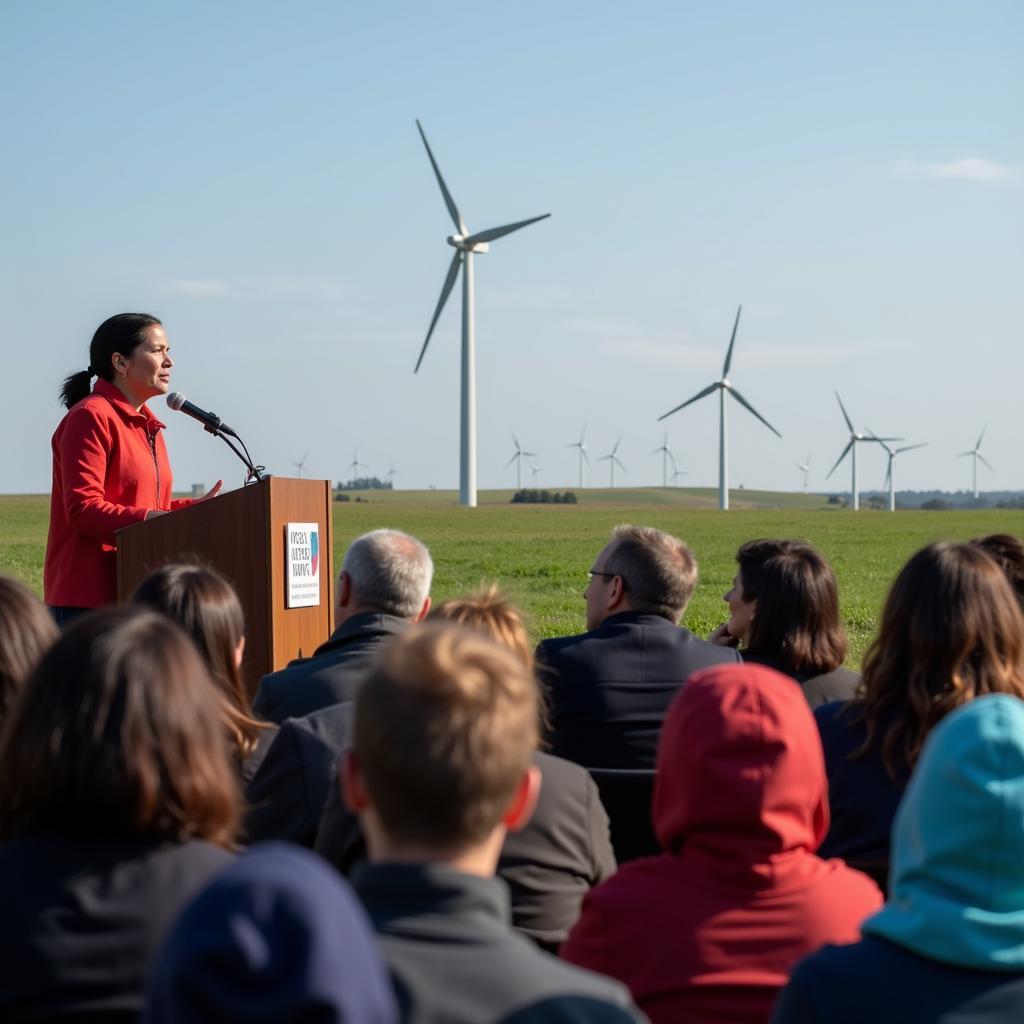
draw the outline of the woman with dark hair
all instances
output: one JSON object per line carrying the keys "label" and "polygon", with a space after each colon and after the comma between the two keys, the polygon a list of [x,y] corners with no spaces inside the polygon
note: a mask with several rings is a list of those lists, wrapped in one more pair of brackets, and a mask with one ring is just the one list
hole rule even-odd
{"label": "woman with dark hair", "polygon": [[929,733],[949,712],[986,693],[1007,693],[1024,699],[1024,617],[1006,578],[994,560],[972,544],[940,542],[918,551],[901,570],[888,594],[877,635],[865,657],[862,669],[862,696],[850,702],[829,704],[815,709],[830,783],[831,827],[821,849],[822,855],[848,858],[883,877],[889,857],[891,827],[895,811]]}
{"label": "woman with dark hair", "polygon": [[57,629],[45,607],[31,591],[18,581],[6,576],[0,576],[0,727],[6,717],[16,695],[43,655],[57,638]]}
{"label": "woman with dark hair", "polygon": [[189,565],[168,565],[152,573],[140,583],[133,596],[133,602],[163,613],[181,625],[192,638],[218,688],[221,717],[243,784],[252,779],[277,731],[276,727],[254,717],[240,670],[245,644],[243,611],[235,591],[225,578],[212,569]]}
{"label": "woman with dark hair", "polygon": [[1008,534],[992,534],[979,538],[972,539],[971,543],[991,556],[1002,569],[1018,600],[1024,610],[1024,544],[1019,537]]}
{"label": "woman with dark hair", "polygon": [[[53,469],[50,522],[44,569],[44,598],[60,626],[82,610],[116,601],[116,530],[191,503],[188,499],[172,499],[172,473],[162,435],[164,424],[147,408],[146,401],[168,391],[172,363],[167,338],[160,320],[148,314],[128,313],[110,317],[99,326],[90,345],[90,366],[64,379],[59,400],[69,410],[52,437]],[[221,489],[219,480],[206,497],[212,497]],[[90,391],[89,381],[98,378]]]}
{"label": "woman with dark hair", "polygon": [[710,639],[719,645],[742,646],[743,660],[766,665],[798,682],[812,708],[830,701],[851,699],[855,694],[860,677],[842,665],[848,649],[848,640],[840,618],[837,581],[831,567],[818,551],[809,544],[796,540],[758,539],[742,545],[736,556],[738,567],[731,590],[724,597],[731,611],[729,621],[715,630]]}
{"label": "woman with dark hair", "polygon": [[0,1016],[7,1024],[24,1020],[135,1020],[142,1008],[144,984],[152,959],[167,929],[185,902],[229,860],[239,817],[240,800],[210,678],[188,635],[165,617],[135,606],[96,611],[70,626],[39,663],[9,715],[0,736],[0,868],[3,912],[0,916]]}

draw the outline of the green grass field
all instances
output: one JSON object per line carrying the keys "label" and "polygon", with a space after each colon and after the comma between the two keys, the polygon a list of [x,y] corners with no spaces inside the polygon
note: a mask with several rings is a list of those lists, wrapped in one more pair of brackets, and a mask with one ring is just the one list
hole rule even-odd
{"label": "green grass field", "polygon": [[[873,634],[888,585],[909,554],[935,539],[963,539],[997,531],[1024,534],[1024,511],[855,513],[828,506],[821,496],[732,491],[730,512],[718,513],[713,489],[654,489],[580,490],[578,506],[508,504],[512,491],[481,492],[479,509],[459,509],[453,492],[363,492],[364,502],[339,502],[334,505],[334,562],[337,567],[348,543],[359,534],[382,525],[399,528],[418,536],[430,547],[435,561],[435,601],[463,593],[485,580],[496,580],[527,610],[535,639],[583,629],[583,593],[587,570],[615,524],[627,521],[657,526],[686,539],[700,563],[700,583],[683,623],[705,637],[726,615],[722,597],[735,573],[734,552],[743,541],[760,536],[801,537],[816,545],[832,563],[839,579],[844,619],[852,641],[848,664],[857,667]],[[16,576],[40,593],[48,513],[48,497],[37,496],[0,496],[0,572]]]}

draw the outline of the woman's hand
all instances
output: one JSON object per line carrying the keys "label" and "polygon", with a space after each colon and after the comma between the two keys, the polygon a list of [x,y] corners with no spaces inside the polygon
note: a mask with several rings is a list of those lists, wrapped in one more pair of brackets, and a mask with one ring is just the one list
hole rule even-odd
{"label": "woman's hand", "polygon": [[206,501],[213,498],[218,495],[222,488],[223,484],[223,480],[218,480],[208,492],[201,497],[194,499],[193,504],[195,504]]}
{"label": "woman's hand", "polygon": [[736,648],[738,644],[739,640],[731,635],[728,630],[728,623],[723,623],[712,632],[708,639],[710,643],[720,646]]}

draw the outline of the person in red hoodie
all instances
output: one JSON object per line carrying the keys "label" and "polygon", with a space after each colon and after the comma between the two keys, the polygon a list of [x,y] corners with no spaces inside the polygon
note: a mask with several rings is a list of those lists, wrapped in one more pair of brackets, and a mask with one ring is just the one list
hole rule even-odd
{"label": "person in red hoodie", "polygon": [[663,854],[630,862],[589,894],[561,953],[566,960],[624,981],[653,1024],[767,1022],[775,997],[798,960],[827,943],[842,944],[858,940],[860,923],[882,906],[882,895],[873,881],[837,860],[825,861],[814,853],[828,829],[827,783],[822,750],[813,716],[797,684],[773,670],[753,664],[715,666],[692,675],[672,705],[660,736],[652,816]]}
{"label": "person in red hoodie", "polygon": [[[59,398],[68,411],[52,437],[53,473],[50,520],[44,568],[44,599],[61,627],[80,611],[116,602],[116,530],[191,503],[189,499],[172,499],[172,474],[161,432],[165,425],[146,407],[146,401],[168,391],[172,362],[167,338],[160,320],[148,314],[126,313],[109,317],[96,331],[90,344],[90,366],[64,379]],[[220,480],[205,497],[212,497],[220,490]],[[90,391],[90,379],[99,378]]]}

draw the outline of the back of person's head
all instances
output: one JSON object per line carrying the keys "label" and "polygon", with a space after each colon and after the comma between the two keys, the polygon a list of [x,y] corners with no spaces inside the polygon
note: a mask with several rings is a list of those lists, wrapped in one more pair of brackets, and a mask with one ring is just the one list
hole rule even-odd
{"label": "back of person's head", "polygon": [[12,709],[0,737],[0,838],[41,832],[104,836],[144,835],[175,840],[197,837],[226,846],[234,840],[240,800],[218,712],[216,691],[193,644],[184,631],[163,616],[143,608],[126,606],[97,611],[74,620],[42,659]]}
{"label": "back of person's head", "polygon": [[392,639],[377,658],[356,700],[353,749],[376,816],[391,842],[441,849],[473,845],[488,838],[501,821],[529,767],[538,736],[536,682],[517,655],[477,633],[450,623],[429,623]]}
{"label": "back of person's head", "polygon": [[992,534],[970,541],[973,545],[983,550],[995,560],[1006,576],[1020,604],[1024,609],[1024,543],[1018,537],[1007,534]]}
{"label": "back of person's head", "polygon": [[735,555],[738,566],[738,578],[742,588],[743,600],[749,602],[760,599],[763,591],[763,567],[768,560],[790,550],[802,542],[787,539],[767,538],[758,538],[742,544]]}
{"label": "back of person's head", "polygon": [[864,934],[880,936],[930,959],[955,966],[991,971],[1024,971],[1024,793],[1024,702],[1005,693],[981,696],[950,714],[929,736],[896,815],[893,828],[889,904],[864,924]]}
{"label": "back of person's head", "polygon": [[[747,649],[750,653],[775,656],[788,671],[828,673],[842,665],[848,649],[848,640],[840,618],[837,580],[827,561],[810,545],[794,541],[762,542],[758,545],[780,544],[780,550],[755,564],[753,557],[748,557],[749,569],[744,569],[744,547],[740,549],[740,579],[746,601],[756,596],[757,604],[756,614],[751,622]],[[756,577],[756,594],[747,595],[747,571]]]}
{"label": "back of person's head", "polygon": [[18,581],[6,576],[0,576],[0,726],[3,723],[18,692],[43,655],[58,637],[58,630],[48,610],[29,589]]}
{"label": "back of person's head", "polygon": [[90,364],[87,369],[73,373],[64,379],[58,400],[68,409],[90,393],[90,380],[94,376],[109,382],[113,380],[114,372],[112,358],[116,352],[127,357],[145,340],[151,327],[161,325],[161,321],[153,315],[141,313],[121,313],[108,318],[97,329],[90,344]]}
{"label": "back of person's head", "polygon": [[366,914],[344,881],[320,858],[301,848],[281,843],[257,845],[228,866],[192,900],[175,923],[157,957],[148,988],[144,1021],[150,1024],[245,1022],[249,1024],[285,1021],[304,1024],[397,1024],[399,1015],[391,985]]}
{"label": "back of person's head", "polygon": [[391,529],[378,529],[357,538],[350,544],[345,554],[341,571],[349,576],[352,589],[360,606],[404,618],[413,619],[420,613],[429,594],[433,570],[433,564],[427,548],[417,539],[406,533]]}
{"label": "back of person's head", "polygon": [[892,586],[883,609],[879,630],[861,666],[863,699],[854,710],[867,726],[867,740],[854,756],[862,756],[877,745],[889,773],[897,779],[914,767],[928,733],[947,713],[985,693],[1006,693],[1024,697],[1024,616],[1001,569],[989,555],[969,543],[938,542],[921,549],[903,567]]}
{"label": "back of person's head", "polygon": [[191,637],[218,687],[222,717],[239,760],[253,752],[263,726],[252,715],[238,660],[244,637],[244,616],[240,602],[230,583],[213,569],[196,565],[166,565],[153,572],[140,583],[133,596],[133,602],[163,613],[183,627]]}
{"label": "back of person's head", "polygon": [[528,668],[533,669],[533,648],[530,642],[522,612],[503,595],[497,585],[492,583],[483,585],[476,592],[464,597],[449,599],[434,607],[428,616],[427,621],[443,620],[457,623],[484,634],[519,657]]}
{"label": "back of person's head", "polygon": [[630,609],[636,612],[658,615],[678,623],[696,587],[698,575],[697,562],[690,548],[681,540],[657,528],[622,524],[613,530],[613,544],[603,570],[621,577]]}
{"label": "back of person's head", "polygon": [[828,831],[829,815],[824,757],[816,724],[802,691],[791,679],[767,667],[752,663],[721,665],[699,671],[689,678],[671,705],[660,734],[652,812],[656,835],[665,850],[690,852],[709,857],[729,869],[742,870],[789,850],[816,850]]}

